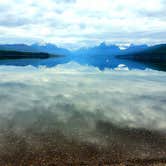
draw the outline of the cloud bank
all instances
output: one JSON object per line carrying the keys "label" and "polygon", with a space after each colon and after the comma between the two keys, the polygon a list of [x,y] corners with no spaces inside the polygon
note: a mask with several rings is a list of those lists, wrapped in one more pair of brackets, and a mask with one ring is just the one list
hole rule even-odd
{"label": "cloud bank", "polygon": [[73,48],[77,48],[81,46],[89,46],[97,44],[102,41],[105,41],[109,43],[123,44],[130,43],[146,43],[150,44],[159,43],[165,43],[165,38],[166,20],[165,13],[166,7],[165,0],[147,0],[142,3],[138,0],[96,0],[95,2],[92,0],[45,0],[41,1],[37,0],[0,0],[0,10],[1,14],[0,23],[0,36],[1,42],[12,43],[18,43],[22,42],[26,43],[41,42],[43,41],[50,42],[63,46]]}

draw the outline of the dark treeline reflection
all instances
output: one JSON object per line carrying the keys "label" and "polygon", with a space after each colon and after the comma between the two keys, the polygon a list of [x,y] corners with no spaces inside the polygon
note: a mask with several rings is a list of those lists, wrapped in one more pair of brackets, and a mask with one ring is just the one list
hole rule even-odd
{"label": "dark treeline reflection", "polygon": [[69,165],[73,164],[78,165],[82,164],[97,165],[105,164],[110,165],[114,165],[124,162],[130,164],[138,165],[158,163],[164,164],[166,153],[166,118],[166,107],[165,103],[166,99],[165,95],[166,91],[165,83],[166,79],[166,73],[157,71],[116,71],[106,70],[102,72],[96,68],[85,66],[81,66],[74,63],[70,63],[65,65],[59,65],[53,68],[16,67],[11,67],[1,66],[0,71],[0,165],[10,165],[14,166],[23,165],[40,165],[44,166],[51,165]]}

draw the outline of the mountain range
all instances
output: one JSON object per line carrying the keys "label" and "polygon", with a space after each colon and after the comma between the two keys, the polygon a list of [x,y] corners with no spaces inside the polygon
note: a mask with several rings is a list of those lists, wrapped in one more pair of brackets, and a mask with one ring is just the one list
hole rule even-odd
{"label": "mountain range", "polygon": [[65,48],[61,48],[53,44],[48,43],[43,45],[39,44],[25,45],[27,44],[6,44],[0,45],[0,51],[9,51],[24,52],[29,53],[27,52],[34,53],[46,53],[54,55],[61,55],[65,56],[67,62],[68,61],[72,60],[81,63],[89,63],[95,66],[95,65],[99,66],[104,64],[110,61],[117,59],[117,58],[122,59],[127,59],[136,61],[157,62],[166,62],[166,44],[157,45],[153,46],[149,46],[145,44],[143,45],[134,45],[132,44],[125,49],[121,49],[116,45],[108,45],[104,42],[94,47],[85,48],[81,48],[77,50],[72,51]]}
{"label": "mountain range", "polygon": [[44,52],[52,54],[61,55],[99,55],[114,55],[128,53],[135,52],[148,48],[148,46],[146,45],[135,45],[131,44],[127,49],[123,50],[121,50],[118,46],[114,45],[106,45],[105,42],[104,42],[99,45],[94,47],[86,48],[81,48],[77,50],[73,51],[69,50],[65,48],[61,48],[56,46],[56,45],[48,43],[43,45],[36,43],[31,45],[21,44],[4,44],[0,45],[0,50],[14,51],[29,52]]}
{"label": "mountain range", "polygon": [[23,44],[6,44],[0,45],[0,50],[13,51],[29,52],[40,52],[53,54],[60,55],[68,55],[70,52],[66,49],[57,47],[56,45],[50,44],[49,43],[44,45],[36,44],[29,45]]}

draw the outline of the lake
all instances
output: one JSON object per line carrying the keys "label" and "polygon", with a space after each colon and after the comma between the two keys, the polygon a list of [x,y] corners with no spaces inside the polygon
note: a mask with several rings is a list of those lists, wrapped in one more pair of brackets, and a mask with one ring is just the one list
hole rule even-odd
{"label": "lake", "polygon": [[64,163],[69,164],[72,162],[79,163],[83,162],[93,165],[100,161],[111,163],[119,163],[127,160],[132,163],[138,159],[138,162],[145,162],[154,161],[161,162],[165,159],[166,153],[166,88],[165,84],[166,80],[166,72],[155,70],[144,64],[128,61],[115,59],[103,61],[91,61],[87,64],[85,60],[79,61],[76,59],[62,58],[54,59],[36,60],[6,60],[0,62],[0,146],[0,158],[4,158],[0,162],[1,165],[20,162],[20,161],[31,164],[39,164],[42,162],[51,163]]}
{"label": "lake", "polygon": [[144,70],[148,68],[151,69],[157,70],[166,71],[166,64],[150,64],[127,60],[118,59],[113,56],[111,58],[106,56],[107,57],[101,56],[96,58],[93,56],[89,58],[89,57],[66,56],[66,57],[53,58],[45,59],[28,59],[10,60],[0,60],[0,65],[19,66],[24,66],[31,65],[36,67],[43,66],[49,67],[53,67],[59,64],[63,64],[71,62],[76,62],[83,65],[87,65],[96,67],[102,70],[107,69],[105,68],[113,69],[117,68],[119,65],[123,64],[129,68],[129,70],[137,69],[142,70]]}

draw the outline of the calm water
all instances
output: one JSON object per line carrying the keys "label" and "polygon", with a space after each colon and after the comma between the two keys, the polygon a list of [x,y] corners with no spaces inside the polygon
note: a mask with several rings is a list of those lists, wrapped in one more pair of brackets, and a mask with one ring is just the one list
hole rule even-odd
{"label": "calm water", "polygon": [[[71,161],[78,164],[83,161],[90,163],[89,165],[99,165],[99,161],[109,161],[113,163],[121,161],[131,160],[132,162],[138,159],[145,162],[146,161],[154,160],[158,162],[166,156],[166,88],[165,84],[166,80],[166,72],[154,70],[144,70],[151,67],[144,64],[129,61],[113,59],[101,59],[97,60],[93,58],[88,59],[84,58],[81,59],[65,57],[66,58],[56,58],[41,60],[37,59],[21,60],[10,60],[0,61],[0,145],[0,165],[20,165],[25,162],[28,165],[46,165],[50,164],[55,165],[62,165],[59,163],[67,163],[63,165],[70,165]],[[35,68],[42,65],[47,67]]]}
{"label": "calm water", "polygon": [[69,62],[72,61],[76,62],[80,64],[85,65],[87,64],[91,66],[97,67],[102,70],[106,69],[104,68],[108,68],[112,69],[116,68],[120,65],[123,64],[129,68],[130,69],[136,69],[145,70],[146,68],[150,68],[152,69],[166,71],[166,63],[165,65],[157,64],[146,64],[138,62],[127,60],[123,60],[112,57],[112,58],[103,57],[102,59],[102,56],[96,58],[94,57],[89,57],[91,58],[86,57],[82,58],[78,57],[74,56],[76,57],[62,57],[58,58],[40,59],[30,59],[12,60],[0,60],[0,65],[5,65],[20,66],[24,66],[31,65],[36,67],[40,66],[53,67],[59,64],[64,64]]}

